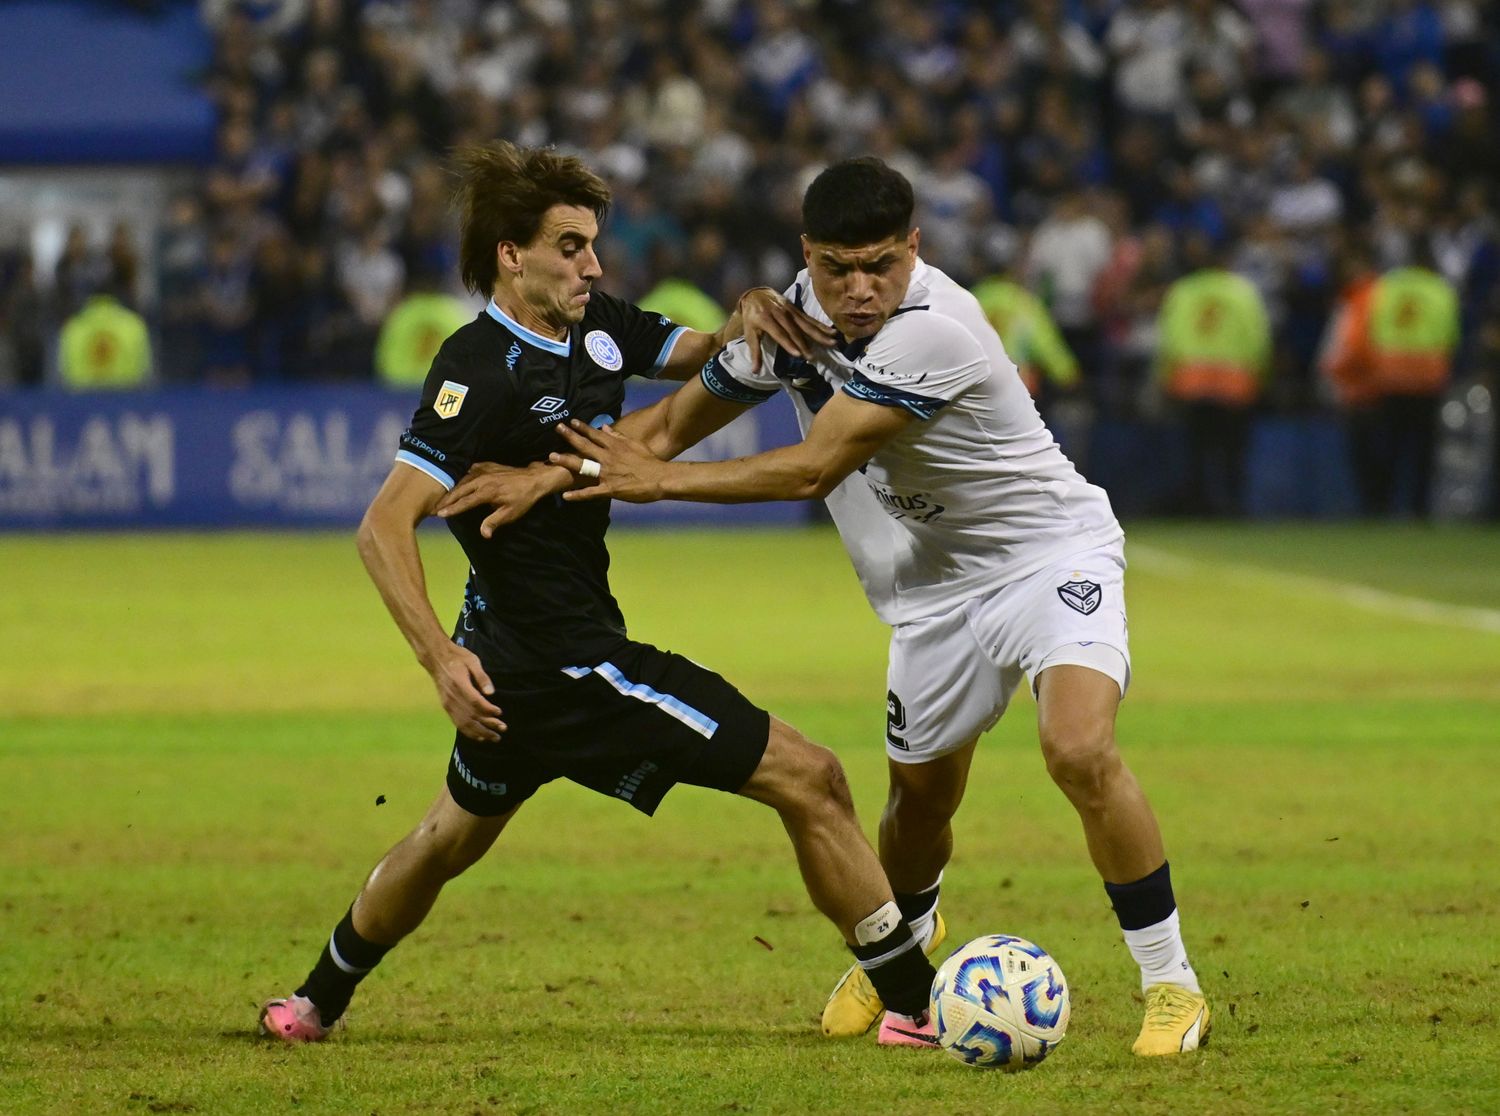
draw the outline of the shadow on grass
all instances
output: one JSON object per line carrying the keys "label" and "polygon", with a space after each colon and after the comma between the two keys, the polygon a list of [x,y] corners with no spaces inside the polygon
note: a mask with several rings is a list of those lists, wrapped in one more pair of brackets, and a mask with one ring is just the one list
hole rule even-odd
{"label": "shadow on grass", "polygon": [[[372,1021],[338,1029],[326,1042],[317,1044],[286,1044],[259,1033],[253,1015],[245,1027],[225,1027],[221,1024],[177,1023],[165,1040],[158,1019],[98,1024],[46,1023],[29,1027],[24,1039],[11,1038],[5,1045],[36,1049],[54,1046],[70,1051],[121,1048],[165,1050],[172,1047],[195,1047],[203,1044],[282,1049],[355,1047],[365,1051],[417,1047],[473,1047],[499,1043],[523,1047],[555,1044],[555,1028],[542,1019],[529,1023],[440,1022],[428,1028]],[[810,1027],[794,1024],[766,1027],[703,1024],[701,1020],[676,1023],[613,1016],[592,1023],[569,1020],[569,1044],[581,1048],[604,1049],[646,1042],[662,1045],[732,1047],[738,1052],[837,1050],[851,1053],[865,1046],[875,1049],[873,1037],[859,1040],[829,1040]]]}

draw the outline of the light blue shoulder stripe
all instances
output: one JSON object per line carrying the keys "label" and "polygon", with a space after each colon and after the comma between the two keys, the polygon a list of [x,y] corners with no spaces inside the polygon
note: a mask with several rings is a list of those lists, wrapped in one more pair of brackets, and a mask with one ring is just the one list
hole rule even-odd
{"label": "light blue shoulder stripe", "polygon": [[421,457],[406,450],[399,450],[395,456],[395,460],[415,468],[436,480],[447,490],[454,488],[455,480],[437,466]]}

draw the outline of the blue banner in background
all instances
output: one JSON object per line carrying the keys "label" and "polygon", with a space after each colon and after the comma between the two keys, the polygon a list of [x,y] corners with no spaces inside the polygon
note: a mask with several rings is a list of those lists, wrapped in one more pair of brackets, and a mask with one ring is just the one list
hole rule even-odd
{"label": "blue banner in background", "polygon": [[[410,419],[415,394],[368,387],[234,390],[183,389],[157,393],[0,393],[0,530],[150,527],[201,528],[270,527],[342,527],[355,525],[392,465],[399,437]],[[659,504],[638,506],[616,503],[612,512],[617,523],[707,525],[796,523],[808,517],[806,504]],[[778,396],[719,432],[683,458],[716,459],[746,455],[795,441],[799,436],[789,400]],[[626,410],[646,405],[662,395],[663,385],[630,384]]]}

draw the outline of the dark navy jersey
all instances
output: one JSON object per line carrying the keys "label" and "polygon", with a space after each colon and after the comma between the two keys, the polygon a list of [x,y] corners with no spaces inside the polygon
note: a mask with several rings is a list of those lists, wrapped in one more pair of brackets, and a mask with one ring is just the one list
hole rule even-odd
{"label": "dark navy jersey", "polygon": [[[475,462],[488,461],[518,467],[546,459],[549,452],[570,450],[555,430],[559,423],[575,418],[597,426],[615,421],[621,414],[626,376],[658,374],[683,330],[668,319],[594,290],[582,321],[570,328],[564,340],[552,340],[524,328],[491,302],[484,313],[446,339],[434,361],[410,426],[402,436],[396,458],[451,488]],[[477,653],[489,671],[510,673],[596,664],[625,639],[625,623],[607,582],[609,560],[603,537],[610,521],[608,500],[569,503],[556,496],[541,501],[522,518],[483,539],[479,526],[491,509],[480,508],[447,520],[472,567],[455,639]]]}

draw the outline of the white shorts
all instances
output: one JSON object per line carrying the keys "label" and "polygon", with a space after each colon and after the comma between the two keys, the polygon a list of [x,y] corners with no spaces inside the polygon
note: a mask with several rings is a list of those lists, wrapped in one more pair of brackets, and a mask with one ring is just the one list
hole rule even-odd
{"label": "white shorts", "polygon": [[1034,694],[1037,676],[1047,667],[1065,664],[1088,666],[1114,679],[1123,696],[1129,684],[1130,668],[1123,585],[1125,565],[1122,543],[1076,554],[1017,582],[972,599],[949,612],[895,626],[889,655],[887,752],[893,762],[920,763],[957,749],[998,722],[1022,676],[1029,676]]}

